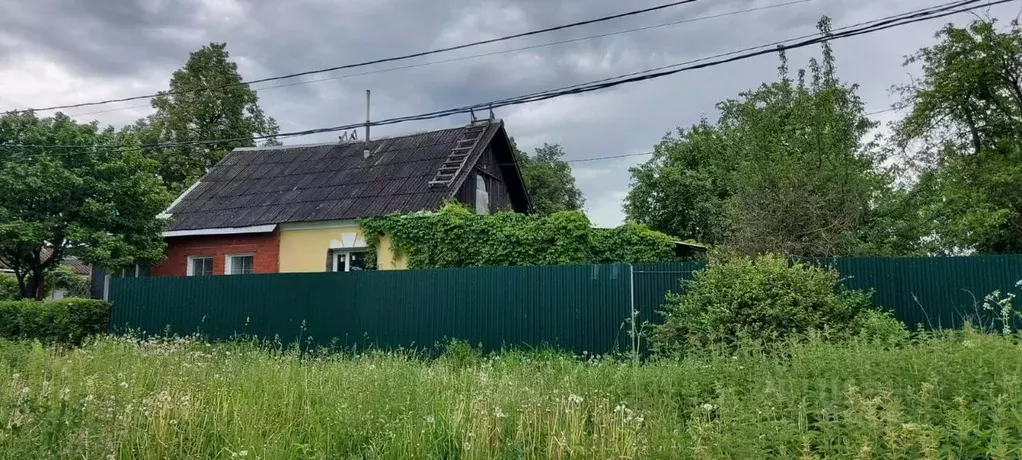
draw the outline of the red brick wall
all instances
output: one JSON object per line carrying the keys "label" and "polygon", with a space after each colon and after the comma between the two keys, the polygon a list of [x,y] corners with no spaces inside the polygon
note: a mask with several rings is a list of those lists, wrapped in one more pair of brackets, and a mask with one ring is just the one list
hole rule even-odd
{"label": "red brick wall", "polygon": [[167,239],[166,260],[150,269],[150,276],[187,276],[187,261],[189,256],[213,256],[213,275],[224,275],[226,259],[227,254],[254,253],[254,273],[278,273],[279,229],[271,233],[210,236],[176,237]]}

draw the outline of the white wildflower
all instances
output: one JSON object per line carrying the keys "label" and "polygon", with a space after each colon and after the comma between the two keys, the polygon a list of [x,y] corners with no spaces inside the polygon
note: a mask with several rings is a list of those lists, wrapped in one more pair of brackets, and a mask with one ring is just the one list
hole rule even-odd
{"label": "white wildflower", "polygon": [[570,394],[566,400],[570,403],[576,404],[580,404],[583,402],[583,398],[581,396],[574,394]]}
{"label": "white wildflower", "polygon": [[434,424],[435,422],[435,418],[431,415],[429,415],[424,417],[424,421],[425,421],[430,424]]}
{"label": "white wildflower", "polygon": [[120,384],[121,387],[126,389],[129,386],[127,382],[125,381],[120,382]]}
{"label": "white wildflower", "polygon": [[702,410],[709,412],[715,410],[716,406],[712,405],[714,404],[706,403],[701,406]]}

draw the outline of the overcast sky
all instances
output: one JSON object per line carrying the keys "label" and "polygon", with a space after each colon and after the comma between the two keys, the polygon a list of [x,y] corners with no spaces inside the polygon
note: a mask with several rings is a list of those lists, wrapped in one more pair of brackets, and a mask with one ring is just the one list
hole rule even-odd
{"label": "overcast sky", "polygon": [[[247,2],[236,0],[0,0],[0,110],[47,106],[145,94],[166,89],[170,74],[187,60],[188,53],[211,41],[225,41],[244,78],[253,79],[460,44],[660,4],[667,0],[436,0],[263,0]],[[821,15],[829,15],[837,27],[945,2],[941,0],[811,0],[803,3],[566,44],[365,75],[352,74],[492,52],[783,3],[791,0],[701,0],[693,4],[601,24],[401,62],[258,85],[261,105],[287,132],[364,121],[364,89],[372,89],[374,120],[473,104],[665,65],[811,33]],[[777,57],[765,56],[750,60],[591,93],[498,110],[519,145],[529,151],[545,143],[562,143],[570,160],[648,152],[666,132],[715,116],[715,103],[776,77]],[[869,111],[887,108],[893,101],[888,88],[906,82],[912,69],[902,68],[903,56],[933,42],[933,34],[945,20],[936,20],[835,42],[840,78],[858,84]],[[615,226],[623,221],[621,206],[629,185],[628,168],[647,159],[639,156],[610,160],[573,163],[574,174],[586,198],[586,211],[596,225]],[[78,119],[122,126],[150,112],[145,100],[67,110]],[[379,128],[373,134],[396,134],[467,123],[467,115]],[[1007,20],[1017,17],[1020,1],[992,8],[989,14]],[[789,53],[792,67],[802,67],[818,48]],[[289,144],[336,140],[335,134],[286,139]],[[890,122],[898,113],[884,113],[876,117]],[[971,18],[964,14],[951,19],[961,24]],[[274,88],[265,87],[295,82],[305,84]]]}

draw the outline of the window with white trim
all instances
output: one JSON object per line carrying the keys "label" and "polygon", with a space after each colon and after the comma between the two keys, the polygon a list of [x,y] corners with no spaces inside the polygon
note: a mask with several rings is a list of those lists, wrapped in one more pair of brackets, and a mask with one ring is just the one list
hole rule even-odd
{"label": "window with white trim", "polygon": [[235,275],[252,274],[254,270],[254,254],[231,254],[226,257],[225,269],[225,273],[229,275]]}
{"label": "window with white trim", "polygon": [[366,270],[366,253],[363,248],[358,250],[335,250],[331,251],[332,255],[331,260],[332,260],[331,271],[336,272],[345,272]]}
{"label": "window with white trim", "polygon": [[188,259],[187,272],[187,276],[211,276],[213,273],[213,256],[189,256]]}
{"label": "window with white trim", "polygon": [[490,213],[490,201],[487,178],[482,174],[476,173],[476,208],[477,214],[486,215]]}

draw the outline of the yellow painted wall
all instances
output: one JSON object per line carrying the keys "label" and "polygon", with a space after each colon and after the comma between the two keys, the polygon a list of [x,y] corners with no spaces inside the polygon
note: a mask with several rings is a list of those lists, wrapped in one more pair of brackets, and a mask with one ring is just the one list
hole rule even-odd
{"label": "yellow painted wall", "polygon": [[[296,272],[323,272],[327,270],[326,259],[332,244],[336,247],[339,241],[345,248],[359,246],[364,239],[361,228],[357,224],[349,223],[323,223],[318,226],[282,225],[280,236],[279,271],[283,273]],[[407,269],[407,260],[403,257],[395,260],[391,249],[390,238],[383,236],[377,249],[378,268],[382,270]],[[356,235],[356,243],[350,246],[344,244],[351,244],[343,238],[346,233]]]}
{"label": "yellow painted wall", "polygon": [[391,244],[391,238],[387,235],[381,236],[377,250],[377,262],[379,270],[404,270],[408,268],[407,256],[396,257],[395,259]]}

